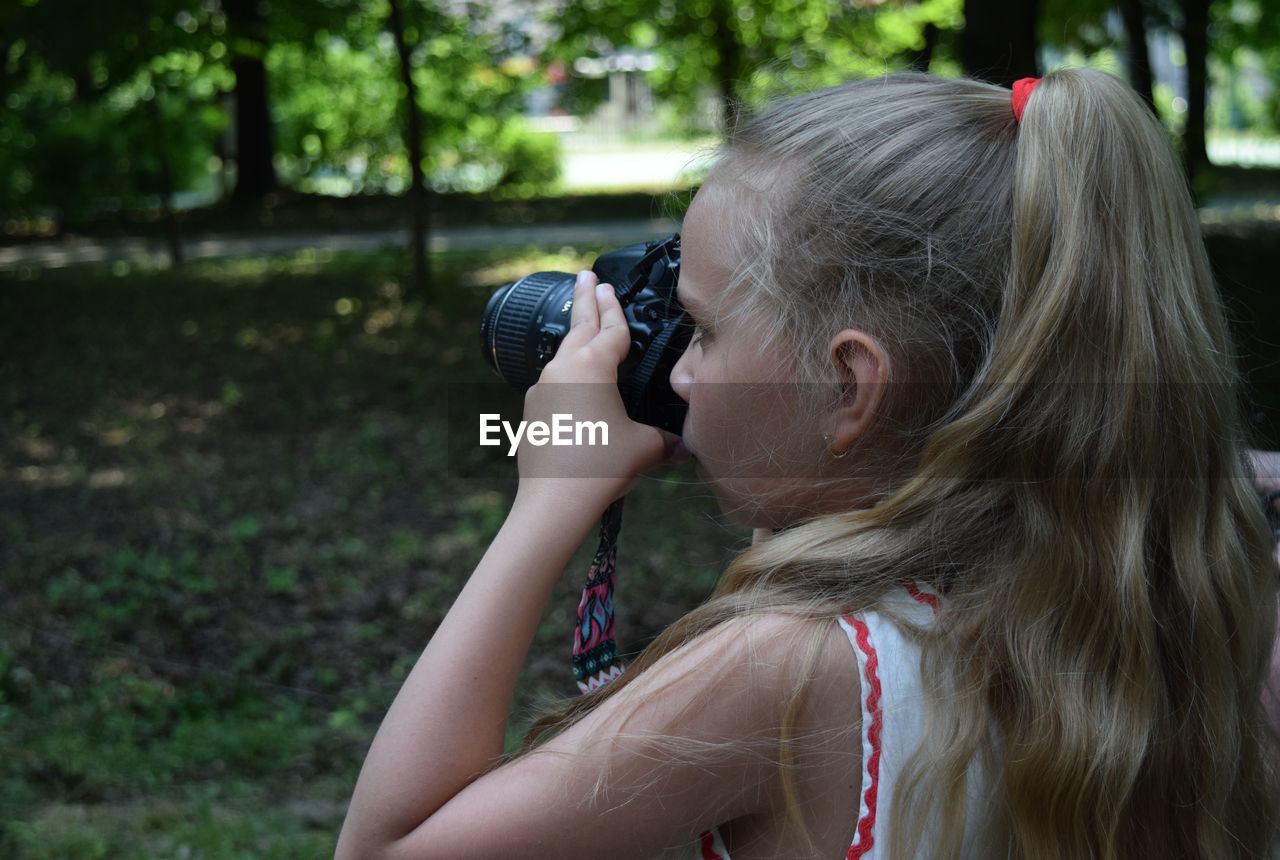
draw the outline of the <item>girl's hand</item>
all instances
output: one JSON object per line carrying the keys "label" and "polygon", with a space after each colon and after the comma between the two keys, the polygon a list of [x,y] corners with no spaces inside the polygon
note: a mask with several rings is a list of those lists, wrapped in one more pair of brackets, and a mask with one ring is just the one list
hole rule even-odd
{"label": "girl's hand", "polygon": [[[517,458],[521,481],[517,497],[536,497],[562,508],[567,503],[580,504],[594,516],[633,485],[643,471],[670,456],[679,437],[628,418],[618,387],[617,368],[630,351],[631,339],[626,318],[611,286],[598,284],[594,274],[586,270],[578,275],[571,314],[571,326],[552,361],[545,367],[537,383],[526,393],[524,416],[526,435],[518,447]],[[547,428],[537,433],[543,444],[535,445],[527,435],[541,424]]]}

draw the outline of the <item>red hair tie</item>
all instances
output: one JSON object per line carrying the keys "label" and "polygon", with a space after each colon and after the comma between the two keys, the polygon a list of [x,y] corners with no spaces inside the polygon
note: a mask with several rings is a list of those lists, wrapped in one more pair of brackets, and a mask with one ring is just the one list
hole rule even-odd
{"label": "red hair tie", "polygon": [[1032,91],[1041,80],[1041,78],[1022,78],[1012,84],[1012,108],[1016,121],[1020,123],[1027,102]]}

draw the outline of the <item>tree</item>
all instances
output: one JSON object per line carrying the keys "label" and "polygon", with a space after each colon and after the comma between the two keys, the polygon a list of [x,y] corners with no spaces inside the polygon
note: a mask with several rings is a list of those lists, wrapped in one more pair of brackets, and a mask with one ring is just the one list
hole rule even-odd
{"label": "tree", "polygon": [[274,163],[276,151],[267,60],[272,47],[278,43],[311,45],[314,33],[343,28],[349,19],[363,11],[349,0],[332,0],[326,4],[302,0],[217,0],[225,16],[231,68],[234,78],[234,112],[236,182],[231,201],[234,206],[253,208],[279,186]]}
{"label": "tree", "polygon": [[268,193],[275,190],[278,185],[273,162],[274,151],[266,72],[264,58],[269,44],[266,29],[267,17],[259,0],[222,0],[231,48],[231,67],[234,77],[236,185],[232,195],[232,205],[251,206],[259,204]]}
{"label": "tree", "polygon": [[712,50],[709,55],[714,58],[714,78],[719,86],[724,128],[731,134],[736,127],[739,118],[740,104],[736,91],[737,82],[743,71],[743,46],[740,33],[735,32],[732,23],[737,11],[732,0],[712,0],[707,20],[711,25]]}
{"label": "tree", "polygon": [[1124,24],[1127,41],[1127,52],[1130,83],[1136,92],[1154,109],[1153,78],[1147,36],[1147,10],[1143,0],[1120,0],[1120,10]]}
{"label": "tree", "polygon": [[1194,180],[1202,169],[1208,165],[1205,130],[1207,81],[1209,0],[1181,0],[1183,20],[1181,29],[1186,57],[1187,79],[1187,118],[1183,136],[1184,160],[1188,177]]}
{"label": "tree", "polygon": [[[1230,70],[1226,80],[1220,82],[1226,93],[1220,122],[1235,128],[1247,126],[1263,131],[1273,132],[1280,131],[1280,15],[1266,14],[1263,3],[1258,0],[1231,0],[1212,4],[1210,8],[1210,56],[1214,67]],[[1241,86],[1241,79],[1246,75],[1255,79],[1267,79],[1271,85],[1268,93]]]}
{"label": "tree", "polygon": [[912,68],[924,55],[931,59],[939,32],[959,27],[961,0],[927,0],[890,4],[841,0],[694,0],[578,0],[552,4],[548,13],[560,32],[550,52],[571,66],[575,59],[630,47],[659,56],[659,68],[649,75],[659,93],[681,105],[681,116],[687,121],[699,91],[708,84],[718,96],[722,129],[732,129],[740,108],[772,89],[819,85],[887,70]]}
{"label": "tree", "polygon": [[278,184],[316,191],[327,181],[346,181],[348,191],[398,191],[408,186],[413,162],[441,189],[528,193],[553,181],[558,168],[555,139],[530,134],[513,115],[539,77],[495,36],[474,29],[487,4],[450,5],[451,15],[424,0],[400,0],[417,104],[433,130],[431,143],[409,134],[423,158],[406,157],[410,144],[399,121],[401,68],[388,27],[388,0],[272,0],[269,15],[260,0],[135,0],[127,4],[104,4],[95,0],[23,0],[0,6],[0,211],[6,217],[52,217],[62,224],[163,203],[171,193],[208,181],[219,137],[229,123],[222,95],[236,91],[237,200],[251,205]]}
{"label": "tree", "polygon": [[[282,14],[267,61],[280,178],[284,184],[306,190],[339,189],[341,193],[398,192],[409,189],[411,172],[404,106],[406,87],[387,0],[351,0],[344,21],[294,37]],[[410,73],[423,128],[430,136],[422,141],[424,175],[431,190],[528,194],[547,187],[558,174],[558,149],[554,136],[531,134],[520,118],[526,93],[542,81],[538,67],[487,18],[491,6],[477,2],[445,9],[427,0],[398,0]]]}
{"label": "tree", "polygon": [[961,63],[969,75],[1007,87],[1020,78],[1039,75],[1037,29],[1039,0],[965,0],[964,9],[965,22],[960,42]]}
{"label": "tree", "polygon": [[[1154,28],[1169,29],[1168,14],[1160,6],[1161,0],[1040,0],[1038,29],[1041,43],[1059,50],[1079,51],[1090,57],[1116,54],[1124,63],[1131,85],[1154,110],[1153,83],[1148,41],[1148,30]],[[1123,28],[1123,38],[1115,25],[1117,19]]]}
{"label": "tree", "polygon": [[0,112],[0,211],[11,216],[53,216],[60,225],[150,203],[200,174],[208,160],[207,141],[216,133],[220,117],[207,109],[221,83],[217,69],[198,61],[207,38],[208,11],[202,6],[187,7],[183,0],[139,0],[117,9],[89,0],[29,0],[21,4],[7,4],[0,16],[4,37],[0,90],[6,109]]}
{"label": "tree", "polygon": [[414,272],[414,289],[426,293],[430,288],[430,274],[427,250],[429,231],[429,213],[426,196],[426,180],[423,169],[423,145],[424,137],[417,99],[417,88],[412,73],[411,51],[406,41],[404,24],[398,0],[389,0],[388,25],[396,44],[401,80],[405,90],[404,107],[406,134],[411,179],[407,196],[411,214],[411,244]]}

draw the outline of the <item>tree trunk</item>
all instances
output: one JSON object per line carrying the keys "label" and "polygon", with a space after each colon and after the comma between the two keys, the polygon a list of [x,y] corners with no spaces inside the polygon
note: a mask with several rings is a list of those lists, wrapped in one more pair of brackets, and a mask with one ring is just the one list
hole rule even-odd
{"label": "tree trunk", "polygon": [[1182,34],[1186,56],[1187,80],[1187,117],[1183,136],[1184,158],[1188,179],[1194,182],[1198,174],[1208,166],[1205,133],[1207,73],[1207,37],[1209,0],[1183,0],[1183,30]]}
{"label": "tree trunk", "polygon": [[961,61],[970,76],[1008,87],[1019,78],[1038,76],[1038,50],[1037,32],[1038,0],[965,0],[965,23],[960,42]]}
{"label": "tree trunk", "polygon": [[174,183],[171,163],[168,153],[167,138],[162,101],[163,90],[158,87],[154,97],[150,102],[150,112],[155,131],[155,143],[160,170],[160,203],[162,219],[166,227],[166,234],[172,267],[178,267],[183,261],[180,227],[172,207],[171,202],[174,192]]}
{"label": "tree trunk", "polygon": [[411,182],[406,195],[410,209],[411,223],[410,241],[413,260],[413,291],[425,296],[431,294],[431,278],[427,246],[430,229],[426,182],[422,164],[424,157],[422,119],[416,96],[416,87],[411,74],[411,52],[406,42],[399,0],[389,0],[388,25],[397,47],[400,74],[405,90],[406,143],[411,171]]}
{"label": "tree trunk", "polygon": [[237,178],[232,197],[233,206],[258,206],[266,195],[278,187],[273,161],[274,153],[265,67],[263,61],[267,46],[265,18],[257,0],[223,0],[223,8],[227,18],[229,43],[250,46],[248,50],[242,49],[231,63],[235,79],[235,125]]}
{"label": "tree trunk", "polygon": [[1128,45],[1128,58],[1130,82],[1135,91],[1154,109],[1153,88],[1153,81],[1147,37],[1145,11],[1143,0],[1122,0],[1121,9]]}
{"label": "tree trunk", "polygon": [[0,98],[6,97],[10,88],[10,74],[8,70],[10,65],[10,52],[15,42],[8,40],[0,42]]}
{"label": "tree trunk", "polygon": [[243,58],[233,61],[232,66],[236,79],[236,154],[237,176],[231,202],[236,205],[258,205],[269,192],[278,188],[273,163],[273,148],[266,85],[265,67],[260,59]]}
{"label": "tree trunk", "polygon": [[730,25],[730,18],[736,12],[726,0],[716,0],[711,7],[711,17],[715,28],[714,43],[717,57],[716,72],[721,96],[724,133],[730,137],[736,128],[740,113],[740,107],[737,87],[742,65],[742,47]]}
{"label": "tree trunk", "polygon": [[922,48],[914,54],[911,60],[911,69],[922,72],[928,72],[933,56],[939,42],[940,30],[934,22],[927,22],[923,30],[924,44]]}

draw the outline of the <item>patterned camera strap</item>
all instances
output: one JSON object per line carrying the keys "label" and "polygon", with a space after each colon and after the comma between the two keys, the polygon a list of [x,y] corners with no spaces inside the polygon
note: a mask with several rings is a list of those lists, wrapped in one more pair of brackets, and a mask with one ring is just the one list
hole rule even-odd
{"label": "patterned camera strap", "polygon": [[[613,598],[617,540],[620,528],[623,499],[619,498],[607,508],[601,520],[599,545],[593,560],[578,610],[578,624],[574,634],[573,671],[580,691],[584,694],[601,688],[622,674],[623,668],[618,658],[614,635],[614,617]],[[713,828],[700,834],[696,843],[700,857],[715,859],[729,857],[718,829]]]}
{"label": "patterned camera strap", "polygon": [[580,691],[586,693],[600,688],[621,675],[623,668],[619,660],[614,635],[614,580],[617,540],[620,529],[623,499],[619,498],[608,506],[601,518],[599,544],[590,568],[577,613],[577,624],[574,635],[572,662],[574,676]]}

